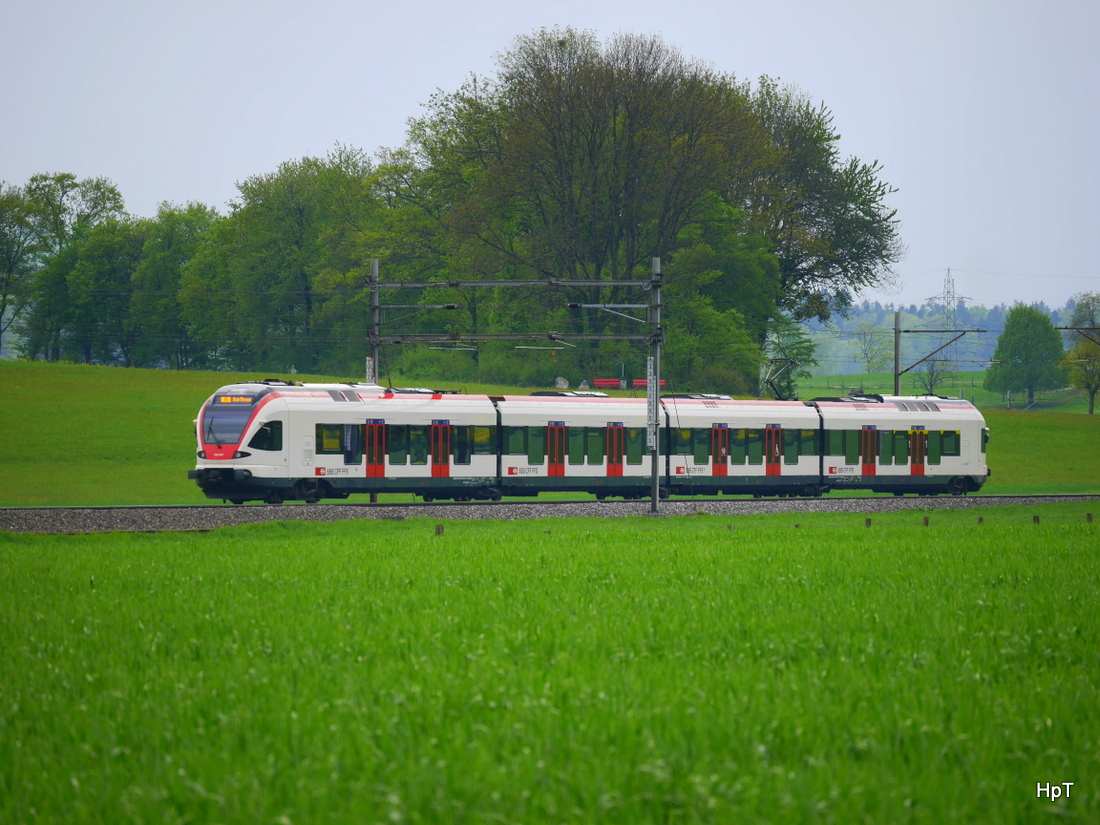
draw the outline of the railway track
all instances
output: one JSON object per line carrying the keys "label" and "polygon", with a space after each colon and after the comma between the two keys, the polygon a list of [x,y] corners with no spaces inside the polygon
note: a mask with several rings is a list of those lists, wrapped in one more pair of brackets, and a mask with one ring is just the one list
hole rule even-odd
{"label": "railway track", "polygon": [[[590,517],[609,518],[650,514],[650,501],[531,501],[516,502],[299,504],[228,506],[218,504],[75,507],[0,508],[0,531],[51,534],[79,534],[95,532],[151,532],[208,530],[238,525],[291,520],[325,522],[354,519],[397,520],[420,517],[441,520],[497,519],[502,520],[554,517]],[[869,513],[909,510],[956,509],[1018,504],[1043,504],[1067,501],[1100,501],[1100,494],[1071,495],[896,497],[890,496],[760,499],[728,498],[673,499],[660,502],[660,516],[836,512]]]}

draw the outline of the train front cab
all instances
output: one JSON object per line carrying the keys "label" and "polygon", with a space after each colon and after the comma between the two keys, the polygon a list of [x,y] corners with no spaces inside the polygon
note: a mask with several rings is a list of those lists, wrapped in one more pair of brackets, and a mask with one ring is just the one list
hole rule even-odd
{"label": "train front cab", "polygon": [[275,389],[243,385],[219,390],[199,413],[199,464],[189,475],[208,497],[239,503],[255,499],[275,503],[287,500],[316,501],[323,498],[347,498],[351,493],[416,492],[428,498],[498,498],[496,413],[488,397],[429,394],[397,394],[355,385],[282,385]]}
{"label": "train front cab", "polygon": [[250,500],[282,500],[288,487],[285,442],[287,410],[283,393],[293,386],[283,381],[249,382],[220,388],[203,405],[195,422],[198,451],[196,468],[188,473],[188,478],[194,481],[208,498],[228,500],[238,503]]}

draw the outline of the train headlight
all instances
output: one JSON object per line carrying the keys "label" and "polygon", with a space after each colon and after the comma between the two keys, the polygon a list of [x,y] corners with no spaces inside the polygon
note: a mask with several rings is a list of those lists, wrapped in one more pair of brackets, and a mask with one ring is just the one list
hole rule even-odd
{"label": "train headlight", "polygon": [[241,451],[235,451],[232,457],[234,459],[238,459],[245,458],[251,456],[251,452]]}
{"label": "train headlight", "polygon": [[205,451],[198,451],[196,456],[200,459],[206,459],[206,455]]}

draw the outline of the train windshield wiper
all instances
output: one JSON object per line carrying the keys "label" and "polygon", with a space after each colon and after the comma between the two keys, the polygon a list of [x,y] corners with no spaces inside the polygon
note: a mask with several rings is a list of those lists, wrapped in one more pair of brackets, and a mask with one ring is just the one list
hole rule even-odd
{"label": "train windshield wiper", "polygon": [[214,430],[213,423],[213,417],[207,414],[206,419],[205,436],[208,443],[212,443],[217,446],[223,446],[221,441],[218,438]]}

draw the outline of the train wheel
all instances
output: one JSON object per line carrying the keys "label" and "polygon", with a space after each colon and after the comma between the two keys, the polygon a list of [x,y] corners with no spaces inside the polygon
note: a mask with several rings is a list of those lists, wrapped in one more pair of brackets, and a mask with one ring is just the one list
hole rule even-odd
{"label": "train wheel", "polygon": [[314,504],[318,502],[322,495],[322,489],[316,482],[310,481],[302,480],[298,482],[297,493],[297,497],[301,498],[306,504]]}

